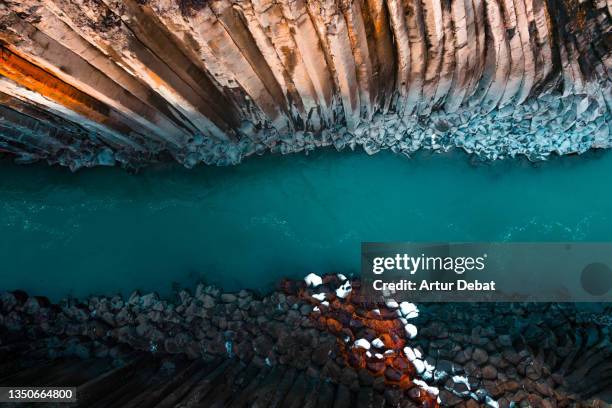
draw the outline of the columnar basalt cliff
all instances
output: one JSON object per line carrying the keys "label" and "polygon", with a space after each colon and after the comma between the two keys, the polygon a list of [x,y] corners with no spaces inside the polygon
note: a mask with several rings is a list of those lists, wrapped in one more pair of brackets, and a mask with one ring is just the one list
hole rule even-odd
{"label": "columnar basalt cliff", "polygon": [[189,167],[199,163],[232,164],[249,155],[268,151],[286,153],[332,145],[339,149],[361,145],[369,154],[385,148],[407,155],[421,148],[445,150],[456,146],[491,160],[521,154],[540,160],[552,153],[567,154],[611,146],[610,35],[612,1],[601,0],[262,0],[1,0],[0,5],[0,151],[15,155],[20,162],[43,160],[75,168],[118,163],[133,166],[172,158]]}
{"label": "columnar basalt cliff", "polygon": [[[29,296],[23,291],[0,292],[0,380],[4,386],[77,386],[78,407],[302,407],[475,408],[551,407],[594,408],[610,407],[612,396],[612,341],[610,306],[597,311],[572,304],[467,304],[439,304],[415,305],[392,301],[376,304],[358,301],[347,291],[359,281],[348,282],[344,276],[327,275],[317,282],[283,281],[283,289],[262,297],[245,290],[235,293],[221,293],[220,289],[199,284],[194,291],[180,290],[173,299],[161,299],[155,293],[108,297],[95,295],[85,299],[65,299],[56,304],[43,297]],[[415,325],[410,339],[399,330],[407,319]]]}

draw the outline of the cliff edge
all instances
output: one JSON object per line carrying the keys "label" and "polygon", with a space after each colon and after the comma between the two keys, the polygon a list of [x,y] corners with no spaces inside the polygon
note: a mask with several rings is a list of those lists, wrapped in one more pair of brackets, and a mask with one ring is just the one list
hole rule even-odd
{"label": "cliff edge", "polygon": [[523,154],[533,160],[543,159],[552,153],[565,154],[612,146],[610,113],[611,27],[612,0],[597,0],[209,0],[1,0],[0,5],[0,151],[14,155],[20,163],[44,160],[76,169],[85,166],[121,164],[131,166],[172,159],[190,167],[201,162],[221,165],[238,163],[243,157],[268,151],[290,153],[332,145],[339,149],[361,145],[370,155],[384,148],[408,155],[421,148],[443,150],[457,147],[491,160]]}

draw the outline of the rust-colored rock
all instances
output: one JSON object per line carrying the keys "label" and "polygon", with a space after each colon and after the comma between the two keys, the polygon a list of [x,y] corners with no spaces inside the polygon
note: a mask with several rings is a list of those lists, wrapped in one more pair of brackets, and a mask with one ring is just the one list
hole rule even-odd
{"label": "rust-colored rock", "polygon": [[293,153],[331,145],[339,149],[361,145],[370,155],[384,148],[407,155],[419,149],[444,150],[455,147],[493,159],[521,154],[541,160],[552,153],[575,153],[612,146],[609,127],[611,96],[609,72],[612,61],[608,36],[611,27],[609,2],[568,0],[405,1],[401,0],[307,1],[214,0],[208,1],[160,0],[110,2],[75,0],[7,0],[0,10],[0,114],[4,124],[0,137],[0,149],[25,162],[44,160],[76,168],[85,166],[121,164],[134,167],[171,158],[189,167],[198,163],[233,164],[247,156],[264,152]]}

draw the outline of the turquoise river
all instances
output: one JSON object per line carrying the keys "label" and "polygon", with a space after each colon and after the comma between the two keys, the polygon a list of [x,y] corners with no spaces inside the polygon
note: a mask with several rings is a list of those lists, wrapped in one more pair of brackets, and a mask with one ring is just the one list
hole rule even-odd
{"label": "turquoise river", "polygon": [[168,295],[174,286],[189,286],[199,279],[231,290],[244,287],[266,290],[281,277],[333,271],[348,273],[358,270],[360,241],[612,241],[612,152],[597,152],[578,157],[557,158],[535,165],[519,159],[478,165],[465,154],[422,154],[410,159],[387,152],[368,157],[364,152],[338,152],[327,150],[308,155],[268,156],[250,159],[236,167],[200,167],[190,170],[171,165],[152,167],[133,175],[119,168],[97,168],[71,173],[66,169],[42,165],[18,166],[6,161],[0,162],[0,278],[0,289],[22,289],[56,298],[68,295],[109,294],[137,289]]}

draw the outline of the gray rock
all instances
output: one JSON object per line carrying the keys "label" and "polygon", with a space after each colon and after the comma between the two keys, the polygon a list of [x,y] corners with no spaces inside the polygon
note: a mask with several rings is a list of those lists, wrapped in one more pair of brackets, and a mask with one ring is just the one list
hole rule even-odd
{"label": "gray rock", "polygon": [[488,354],[485,350],[480,348],[476,348],[473,353],[472,355],[472,359],[476,364],[481,365],[482,365],[488,361]]}
{"label": "gray rock", "polygon": [[459,364],[463,364],[467,363],[470,359],[471,357],[471,353],[470,353],[465,350],[460,350],[456,355],[454,361]]}
{"label": "gray rock", "polygon": [[398,381],[401,379],[402,373],[398,370],[392,367],[387,367],[385,370],[384,374],[387,379],[391,381]]}
{"label": "gray rock", "polygon": [[309,304],[303,304],[300,308],[299,310],[301,315],[304,316],[308,316],[312,311],[313,307]]}
{"label": "gray rock", "polygon": [[505,347],[511,347],[512,345],[512,340],[510,335],[500,335],[498,338],[498,342],[500,346]]}
{"label": "gray rock", "polygon": [[154,303],[153,304],[151,308],[153,310],[161,312],[165,310],[166,302],[164,301],[158,301]]}
{"label": "gray rock", "polygon": [[251,302],[251,298],[249,297],[239,297],[238,302],[238,308],[242,310],[248,310],[250,306]]}
{"label": "gray rock", "polygon": [[210,309],[214,308],[216,304],[215,299],[214,297],[208,294],[204,294],[201,296],[197,298],[202,302],[202,307],[207,308],[205,309]]}
{"label": "gray rock", "polygon": [[225,303],[231,303],[236,302],[237,298],[236,295],[228,293],[225,293],[221,295],[221,301]]}
{"label": "gray rock", "polygon": [[359,381],[359,377],[357,373],[353,368],[349,367],[344,367],[341,374],[340,375],[340,381],[341,383],[346,385],[350,385],[355,381]]}
{"label": "gray rock", "polygon": [[458,373],[463,372],[463,370],[462,366],[458,364],[448,360],[443,359],[438,361],[436,365],[435,364],[436,371],[441,371],[445,372],[449,374],[454,374]]}
{"label": "gray rock", "polygon": [[160,371],[161,371],[166,375],[170,375],[174,373],[176,369],[176,366],[174,362],[170,360],[166,359],[165,359],[160,366]]}
{"label": "gray rock", "polygon": [[502,353],[503,358],[513,365],[518,365],[522,359],[521,355],[518,354],[515,350],[511,349],[505,349]]}
{"label": "gray rock", "polygon": [[384,396],[388,406],[397,407],[399,407],[402,400],[402,391],[396,388],[387,388],[384,392]]}
{"label": "gray rock", "polygon": [[114,312],[118,311],[123,308],[124,304],[124,302],[121,296],[117,295],[112,298],[111,297],[110,304],[111,308]]}
{"label": "gray rock", "polygon": [[362,368],[358,370],[358,376],[359,382],[361,385],[368,386],[373,386],[374,376],[371,375],[367,369]]}
{"label": "gray rock", "polygon": [[450,392],[446,390],[441,390],[439,395],[442,405],[443,406],[447,407],[445,406],[451,407],[460,404],[463,400],[457,396]]}
{"label": "gray rock", "polygon": [[0,305],[2,305],[2,310],[5,314],[6,313],[10,312],[17,304],[17,298],[12,293],[8,292],[3,292],[1,293],[0,294]]}
{"label": "gray rock", "polygon": [[554,395],[554,391],[550,385],[543,381],[537,381],[535,384],[535,390],[540,394],[545,397],[551,397]]}
{"label": "gray rock", "polygon": [[494,380],[497,378],[498,372],[496,368],[492,365],[486,365],[481,369],[482,377],[487,380]]}
{"label": "gray rock", "polygon": [[128,300],[128,304],[132,305],[134,306],[139,304],[140,300],[140,295],[138,291],[134,291],[129,297]]}
{"label": "gray rock", "polygon": [[150,308],[156,303],[159,301],[159,297],[157,293],[153,292],[148,294],[147,294],[140,297],[139,304],[141,307],[145,309]]}
{"label": "gray rock", "polygon": [[165,351],[171,354],[176,354],[182,351],[179,345],[175,339],[169,338],[167,339],[166,339],[164,343],[164,347]]}
{"label": "gray rock", "polygon": [[220,293],[220,290],[217,288],[213,286],[207,286],[204,291],[207,294],[215,298],[219,297]]}
{"label": "gray rock", "polygon": [[31,315],[37,315],[40,310],[41,305],[36,297],[29,297],[23,306],[23,311],[28,314]]}
{"label": "gray rock", "polygon": [[196,286],[194,297],[198,299],[199,299],[205,295],[206,293],[204,284],[200,283],[199,282]]}
{"label": "gray rock", "polygon": [[256,338],[253,342],[253,347],[255,352],[259,355],[263,357],[268,356],[272,350],[274,344],[271,338],[265,335],[261,335]]}
{"label": "gray rock", "polygon": [[313,351],[311,358],[314,364],[319,366],[323,366],[330,358],[329,356],[331,352],[331,347],[325,343],[320,345]]}
{"label": "gray rock", "polygon": [[178,297],[181,304],[185,304],[185,305],[191,302],[192,298],[189,292],[188,291],[183,289],[178,293]]}
{"label": "gray rock", "polygon": [[535,381],[541,378],[542,373],[540,368],[535,364],[531,364],[526,366],[525,371],[525,376],[530,379],[530,380]]}
{"label": "gray rock", "polygon": [[[384,377],[380,376],[379,376],[374,379],[374,382],[372,388],[380,393],[381,393],[387,388]],[[358,389],[352,388],[353,391],[358,391]],[[355,385],[358,385],[358,381],[357,384]]]}
{"label": "gray rock", "polygon": [[328,359],[321,371],[321,373],[332,380],[337,382],[339,381],[342,370],[338,365],[338,364],[331,359]]}

